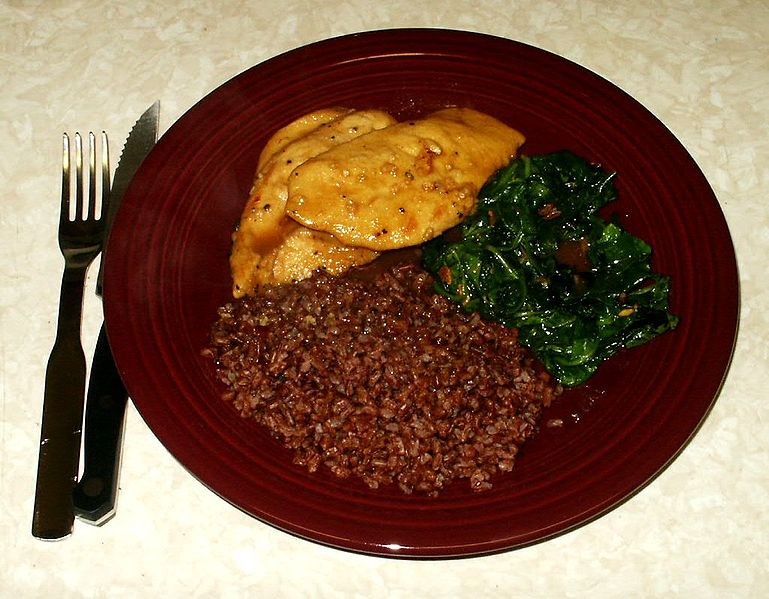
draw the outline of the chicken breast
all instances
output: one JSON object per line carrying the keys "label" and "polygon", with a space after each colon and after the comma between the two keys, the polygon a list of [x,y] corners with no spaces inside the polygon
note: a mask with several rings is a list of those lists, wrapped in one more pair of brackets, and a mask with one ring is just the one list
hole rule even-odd
{"label": "chicken breast", "polygon": [[237,229],[234,234],[230,263],[233,280],[233,296],[238,297],[253,293],[262,285],[286,283],[304,278],[314,270],[325,267],[332,271],[371,261],[377,256],[377,252],[362,248],[347,248],[345,244],[327,233],[315,231],[310,234],[301,231],[299,225],[285,215],[289,175],[297,165],[339,144],[343,144],[359,136],[392,124],[396,121],[388,114],[380,111],[352,111],[345,109],[328,109],[301,118],[278,131],[267,143],[260,156],[260,167]]}
{"label": "chicken breast", "polygon": [[315,111],[302,116],[275,132],[265,145],[260,154],[257,166],[257,172],[261,171],[266,164],[281,150],[291,143],[317,129],[321,126],[353,111],[352,109],[340,107],[332,107]]}
{"label": "chicken breast", "polygon": [[524,140],[523,135],[491,116],[467,108],[449,108],[432,114],[421,120],[404,122],[370,132],[307,160],[295,168],[290,177],[286,213],[302,225],[331,234],[345,244],[380,251],[421,244],[457,224],[475,209],[479,189],[492,174],[514,157]]}
{"label": "chicken breast", "polygon": [[265,257],[270,266],[271,273],[265,282],[259,281],[260,285],[269,284],[278,284],[296,281],[309,277],[316,271],[321,269],[334,276],[341,275],[352,267],[367,264],[376,258],[379,253],[369,249],[350,246],[343,244],[330,234],[307,228],[287,218],[293,228],[285,236],[280,246],[273,252]]}

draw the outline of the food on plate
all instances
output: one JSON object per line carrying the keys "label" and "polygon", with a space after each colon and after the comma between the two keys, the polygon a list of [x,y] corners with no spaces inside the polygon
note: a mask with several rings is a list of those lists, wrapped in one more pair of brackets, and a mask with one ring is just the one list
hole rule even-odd
{"label": "food on plate", "polygon": [[524,136],[493,118],[469,109],[445,109],[418,120],[397,123],[386,113],[335,108],[311,113],[278,131],[260,154],[256,181],[234,240],[231,262],[235,298],[220,309],[204,354],[214,361],[225,399],[245,417],[260,423],[294,452],[294,461],[314,472],[322,465],[341,478],[357,477],[372,488],[395,483],[403,492],[436,495],[454,479],[467,479],[475,492],[491,488],[495,474],[511,470],[522,444],[537,433],[542,412],[567,387],[584,383],[603,361],[622,348],[640,345],[677,326],[678,319],[668,311],[669,279],[651,270],[651,248],[612,220],[606,222],[597,212],[616,198],[613,174],[567,151],[515,158]]}
{"label": "food on plate", "polygon": [[509,161],[523,141],[522,135],[492,117],[472,110],[455,108],[439,111],[420,120],[400,123],[383,111],[328,108],[301,117],[275,133],[260,154],[254,184],[234,235],[230,259],[234,297],[256,293],[263,286],[301,280],[320,268],[336,275],[375,259],[381,250],[418,245],[460,222],[474,207],[478,189],[492,172]]}
{"label": "food on plate", "polygon": [[623,229],[616,219],[606,222],[597,212],[616,197],[614,175],[567,151],[537,156],[521,156],[502,169],[481,189],[478,210],[461,224],[460,234],[436,239],[424,247],[424,263],[438,278],[438,291],[458,303],[466,311],[520,330],[520,342],[532,349],[551,374],[567,387],[581,384],[593,374],[601,363],[624,347],[636,347],[676,327],[678,318],[669,312],[669,278],[651,270],[651,246]]}
{"label": "food on plate", "polygon": [[286,213],[305,226],[330,233],[346,244],[381,251],[421,244],[459,223],[474,210],[478,191],[488,177],[510,160],[524,141],[523,135],[491,116],[466,108],[448,108],[431,114],[422,119],[402,122],[370,133],[334,147],[297,166],[290,178]]}
{"label": "food on plate", "polygon": [[[332,275],[340,275],[352,267],[365,264],[376,258],[379,254],[370,250],[345,245],[329,234],[304,227],[290,220],[282,229],[283,237],[279,246],[264,257],[262,264],[269,264],[269,277],[265,279],[257,277],[257,282],[259,286],[297,281],[308,277],[318,270],[323,270]],[[266,272],[264,267],[260,272]]]}
{"label": "food on plate", "polygon": [[325,124],[336,120],[340,117],[352,113],[352,109],[340,107],[329,107],[306,114],[291,122],[274,133],[267,142],[261,152],[257,164],[257,174],[266,163],[279,151],[298,139],[303,137]]}
{"label": "food on plate", "polygon": [[326,233],[304,231],[300,225],[286,216],[285,208],[288,190],[288,179],[295,166],[339,144],[343,144],[356,137],[392,124],[396,121],[387,113],[375,110],[357,111],[339,108],[317,111],[294,121],[274,134],[261,153],[254,183],[237,229],[234,234],[230,263],[233,279],[233,296],[238,297],[248,294],[265,285],[286,283],[306,277],[319,268],[324,268],[333,274],[339,274],[354,264],[363,264],[375,258],[377,253],[365,248],[351,248]]}
{"label": "food on plate", "polygon": [[315,472],[321,465],[340,477],[360,478],[371,488],[394,483],[404,492],[435,495],[455,479],[465,479],[474,491],[490,489],[494,475],[512,469],[520,446],[537,432],[540,414],[561,392],[556,383],[517,342],[517,331],[466,313],[446,298],[435,294],[433,278],[416,263],[394,266],[369,277],[332,277],[323,271],[295,284],[270,287],[257,296],[234,300],[220,309],[206,354],[215,361],[225,400],[232,403],[241,414],[263,425],[293,452],[295,462]]}

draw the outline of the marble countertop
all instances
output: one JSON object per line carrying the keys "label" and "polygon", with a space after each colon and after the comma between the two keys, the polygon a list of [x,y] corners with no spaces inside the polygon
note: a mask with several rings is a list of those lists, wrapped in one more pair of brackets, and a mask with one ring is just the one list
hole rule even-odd
{"label": "marble countertop", "polygon": [[[571,2],[552,0],[522,3],[499,0],[388,1],[332,0],[319,4],[307,0],[119,2],[8,0],[0,3],[0,116],[2,203],[0,214],[0,402],[0,595],[8,597],[434,597],[764,597],[769,595],[769,455],[767,431],[769,420],[769,320],[766,258],[769,244],[769,3],[760,0]],[[62,262],[56,245],[60,139],[62,131],[106,129],[119,145],[140,113],[156,99],[162,100],[161,133],[209,91],[248,67],[294,47],[338,34],[416,25],[486,32],[536,45],[585,66],[620,86],[657,115],[686,146],[712,185],[732,232],[741,276],[742,312],[733,365],[714,409],[684,453],[651,484],[631,500],[594,522],[547,542],[493,556],[447,561],[405,561],[357,555],[297,539],[239,512],[198,483],[164,450],[133,407],[129,405],[118,514],[100,529],[77,522],[73,536],[59,543],[43,543],[30,535],[45,364],[53,342]],[[86,294],[83,336],[86,355],[92,352],[100,323],[100,305],[93,293],[93,269]]]}

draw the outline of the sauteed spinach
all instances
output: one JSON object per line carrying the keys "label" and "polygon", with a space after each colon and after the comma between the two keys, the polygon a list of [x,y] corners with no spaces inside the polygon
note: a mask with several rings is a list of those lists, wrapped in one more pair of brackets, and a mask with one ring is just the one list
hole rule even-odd
{"label": "sauteed spinach", "polygon": [[651,246],[623,229],[615,217],[606,222],[597,212],[616,197],[613,175],[566,150],[554,153],[515,159],[491,178],[480,191],[477,210],[454,231],[446,233],[424,246],[423,263],[436,277],[436,290],[460,304],[467,312],[477,312],[483,317],[519,329],[521,342],[530,347],[554,377],[567,387],[581,384],[593,374],[601,362],[622,348],[640,345],[677,326],[678,318],[668,311],[669,278],[651,271]]}

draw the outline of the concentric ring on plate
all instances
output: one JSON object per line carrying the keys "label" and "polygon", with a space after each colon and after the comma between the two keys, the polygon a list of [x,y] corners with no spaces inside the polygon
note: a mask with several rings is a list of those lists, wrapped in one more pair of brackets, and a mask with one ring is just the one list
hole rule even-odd
{"label": "concentric ring on plate", "polygon": [[[143,419],[175,458],[205,485],[238,508],[289,533],[340,548],[387,556],[455,557],[489,553],[539,542],[597,518],[645,486],[677,456],[704,420],[716,398],[731,359],[738,319],[739,291],[735,257],[726,222],[711,188],[686,150],[664,126],[640,104],[603,78],[554,54],[505,39],[468,32],[402,29],[358,34],[319,42],[273,58],[235,77],[200,101],[163,135],[130,186],[114,224],[106,254],[105,303],[107,329],[120,372]],[[403,119],[450,105],[467,106],[491,114],[526,134],[526,154],[567,148],[618,172],[619,200],[611,206],[628,229],[654,246],[654,269],[672,276],[671,310],[682,318],[678,330],[612,358],[587,385],[567,392],[545,417],[563,419],[563,428],[547,429],[525,446],[512,472],[499,477],[490,492],[476,494],[456,482],[436,498],[403,495],[396,489],[371,490],[361,482],[337,479],[327,472],[308,474],[277,441],[219,400],[212,365],[199,355],[218,307],[230,297],[228,259],[231,232],[247,197],[260,148],[275,129],[314,109],[331,105],[384,109]]]}

